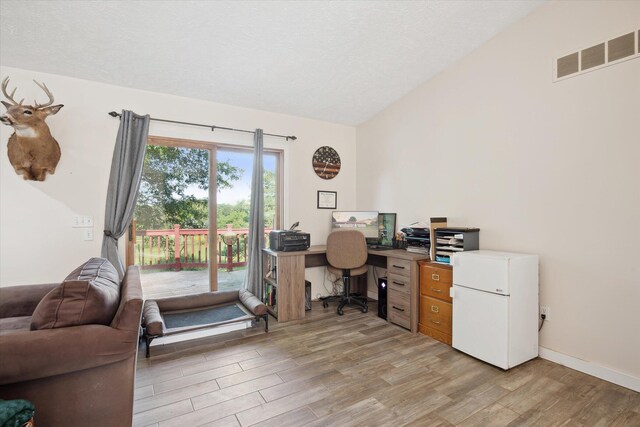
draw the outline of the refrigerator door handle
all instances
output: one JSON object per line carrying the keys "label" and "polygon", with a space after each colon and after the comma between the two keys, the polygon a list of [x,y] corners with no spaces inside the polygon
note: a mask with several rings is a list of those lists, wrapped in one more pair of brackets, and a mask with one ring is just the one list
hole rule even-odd
{"label": "refrigerator door handle", "polygon": [[454,299],[455,295],[454,288],[452,285],[449,289],[449,294],[450,298]]}

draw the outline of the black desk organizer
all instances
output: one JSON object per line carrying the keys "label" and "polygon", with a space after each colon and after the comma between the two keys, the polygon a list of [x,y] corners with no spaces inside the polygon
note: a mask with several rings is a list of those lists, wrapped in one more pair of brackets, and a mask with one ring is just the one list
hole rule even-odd
{"label": "black desk organizer", "polygon": [[431,260],[443,264],[451,264],[450,260],[453,253],[479,249],[479,228],[448,227],[446,228],[436,228],[432,241],[432,245],[434,245],[434,255]]}

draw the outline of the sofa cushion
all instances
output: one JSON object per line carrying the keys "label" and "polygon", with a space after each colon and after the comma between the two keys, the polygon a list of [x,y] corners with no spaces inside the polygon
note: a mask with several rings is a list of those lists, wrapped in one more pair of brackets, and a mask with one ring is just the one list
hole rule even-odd
{"label": "sofa cushion", "polygon": [[109,325],[113,318],[118,308],[120,300],[120,280],[117,272],[108,260],[101,258],[92,258],[77,268],[57,287],[50,292],[40,301],[33,314],[31,324],[31,330],[57,328],[89,324],[96,324]]}
{"label": "sofa cushion", "polygon": [[31,321],[31,316],[17,316],[19,317],[0,318],[0,335],[3,335],[14,332],[19,331],[29,330]]}

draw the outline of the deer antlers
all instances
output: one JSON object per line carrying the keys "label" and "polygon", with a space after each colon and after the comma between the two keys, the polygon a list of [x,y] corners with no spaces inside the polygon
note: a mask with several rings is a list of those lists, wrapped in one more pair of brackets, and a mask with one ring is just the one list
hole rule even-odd
{"label": "deer antlers", "polygon": [[14,95],[17,89],[17,87],[13,89],[10,96],[7,92],[7,87],[9,82],[9,78],[8,76],[3,80],[2,85],[2,92],[6,98],[10,101],[12,105],[21,105],[24,100],[24,98],[18,103],[13,99],[13,95]]}
{"label": "deer antlers", "polygon": [[34,80],[33,80],[46,94],[48,96],[49,100],[47,103],[43,104],[38,104],[34,99],[35,108],[38,109],[42,108],[47,107],[53,104],[54,100],[54,96],[53,95],[47,87],[45,83],[41,84]]}
{"label": "deer antlers", "polygon": [[[48,97],[49,101],[43,104],[39,104],[34,99],[34,108],[39,109],[47,107],[52,105],[54,101],[54,97],[52,93],[48,88],[45,83],[40,84],[35,80],[33,80],[45,93]],[[9,95],[7,92],[7,87],[10,80],[7,76],[2,83],[2,92],[6,98],[10,101],[12,105],[22,105],[24,98],[19,102],[16,102],[13,97],[17,89],[17,86]]]}

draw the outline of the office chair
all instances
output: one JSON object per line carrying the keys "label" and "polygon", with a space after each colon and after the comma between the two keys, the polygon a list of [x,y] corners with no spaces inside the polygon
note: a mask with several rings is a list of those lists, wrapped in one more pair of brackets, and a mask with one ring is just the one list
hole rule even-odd
{"label": "office chair", "polygon": [[[350,281],[352,277],[367,273],[366,261],[368,256],[366,242],[364,236],[360,231],[354,230],[339,230],[331,233],[327,239],[327,252],[326,252],[328,263],[327,269],[332,273],[342,277],[343,283],[343,294],[340,298],[340,302],[337,308],[337,313],[343,316],[343,309],[345,305],[358,305],[364,314],[368,311],[368,307],[366,295],[361,297],[351,293]],[[328,301],[331,297],[323,298],[323,306],[328,308]]]}

